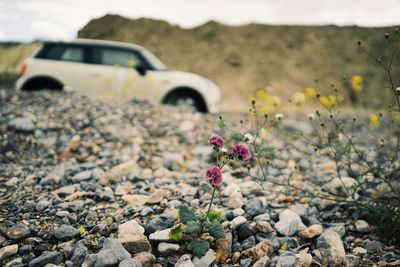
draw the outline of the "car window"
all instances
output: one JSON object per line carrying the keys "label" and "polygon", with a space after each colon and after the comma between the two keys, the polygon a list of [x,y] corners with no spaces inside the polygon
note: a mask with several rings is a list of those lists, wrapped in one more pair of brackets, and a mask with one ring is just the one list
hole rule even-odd
{"label": "car window", "polygon": [[84,60],[84,54],[83,47],[79,46],[57,45],[59,44],[46,44],[36,56],[36,58],[40,58],[54,60],[72,61],[75,62],[83,62]]}
{"label": "car window", "polygon": [[94,62],[98,64],[116,66],[128,67],[130,68],[139,65],[145,65],[145,64],[138,54],[133,51],[127,50],[118,49],[110,48],[94,48]]}
{"label": "car window", "polygon": [[80,47],[66,47],[63,52],[61,56],[61,60],[68,61],[82,62],[83,60],[83,49]]}

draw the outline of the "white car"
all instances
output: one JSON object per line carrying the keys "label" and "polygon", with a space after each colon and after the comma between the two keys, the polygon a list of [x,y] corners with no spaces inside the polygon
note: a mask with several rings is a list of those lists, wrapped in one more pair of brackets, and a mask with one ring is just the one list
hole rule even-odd
{"label": "white car", "polygon": [[111,41],[78,39],[71,42],[44,42],[40,49],[36,52],[22,64],[19,78],[16,83],[16,90],[58,89],[75,90],[91,96],[123,100],[129,100],[133,99],[146,100],[152,103],[158,103],[178,105],[191,105],[199,111],[214,113],[218,112],[218,106],[221,96],[219,88],[211,81],[198,75],[186,72],[167,69],[161,61],[146,49],[137,45]]}

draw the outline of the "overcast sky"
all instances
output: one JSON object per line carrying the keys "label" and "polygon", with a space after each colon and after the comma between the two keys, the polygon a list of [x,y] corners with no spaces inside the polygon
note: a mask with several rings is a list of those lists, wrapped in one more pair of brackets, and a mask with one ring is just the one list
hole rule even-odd
{"label": "overcast sky", "polygon": [[78,30],[84,26],[90,19],[102,16],[108,13],[118,14],[131,18],[147,17],[165,20],[173,24],[177,24],[185,28],[195,27],[210,20],[214,20],[231,25],[240,25],[253,22],[266,24],[315,25],[333,24],[338,25],[385,26],[400,25],[400,0],[0,0],[0,40],[19,40],[28,41],[36,39],[71,39],[75,37]]}

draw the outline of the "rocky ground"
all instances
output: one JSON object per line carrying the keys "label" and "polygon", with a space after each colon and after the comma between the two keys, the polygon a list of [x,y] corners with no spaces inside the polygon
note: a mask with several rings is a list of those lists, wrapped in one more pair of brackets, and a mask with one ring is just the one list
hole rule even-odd
{"label": "rocky ground", "polygon": [[[169,229],[177,222],[177,208],[183,203],[205,211],[210,201],[212,188],[203,179],[204,170],[212,164],[212,150],[207,144],[207,138],[218,129],[217,117],[171,107],[154,107],[141,103],[110,104],[91,100],[78,94],[50,92],[18,93],[1,89],[0,96],[0,266],[121,266],[281,266],[400,266],[400,249],[384,242],[351,205],[319,200],[310,200],[300,196],[262,190],[259,184],[247,176],[244,167],[225,171],[220,195],[214,205],[221,210],[226,236],[202,258],[193,257],[178,243],[171,242],[168,238]],[[309,156],[292,151],[277,136],[273,142],[282,154],[295,159],[300,169],[310,169]],[[333,165],[326,159],[317,159],[310,161],[319,164],[321,176],[326,174]],[[283,160],[271,173],[288,171],[291,165]]]}

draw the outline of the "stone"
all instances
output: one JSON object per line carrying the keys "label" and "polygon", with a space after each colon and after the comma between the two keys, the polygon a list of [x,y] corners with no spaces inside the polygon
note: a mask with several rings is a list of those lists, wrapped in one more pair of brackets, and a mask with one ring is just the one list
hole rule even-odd
{"label": "stone", "polygon": [[165,199],[166,193],[166,191],[161,189],[157,189],[152,193],[150,194],[148,199],[147,202],[149,204],[156,204],[161,202]]}
{"label": "stone", "polygon": [[247,222],[247,219],[246,218],[242,216],[239,216],[235,218],[231,221],[232,230],[236,230],[239,226]]}
{"label": "stone", "polygon": [[138,166],[135,160],[130,160],[115,166],[107,172],[100,178],[100,182],[102,185],[106,185],[110,183],[117,183],[121,181],[121,177],[124,176],[128,176],[136,170],[138,169]]}
{"label": "stone", "polygon": [[255,232],[254,230],[248,222],[241,224],[237,229],[237,234],[239,241],[242,241],[248,238],[254,234]]}
{"label": "stone", "polygon": [[338,233],[329,229],[324,231],[322,235],[317,239],[317,247],[319,250],[325,263],[330,266],[337,267],[345,265],[345,252],[344,248],[343,243]]}
{"label": "stone", "polygon": [[227,232],[225,238],[223,239],[217,239],[216,242],[216,247],[218,248],[219,256],[219,261],[226,262],[230,255],[232,251],[232,246],[233,236],[231,232]]}
{"label": "stone", "polygon": [[256,245],[256,240],[254,236],[252,235],[250,236],[246,239],[241,242],[241,250],[245,250],[253,247]]}
{"label": "stone", "polygon": [[270,221],[270,214],[268,213],[262,213],[264,214],[260,214],[254,217],[253,220],[257,222],[258,221],[268,221],[266,222]]}
{"label": "stone", "polygon": [[103,243],[103,249],[111,249],[118,258],[120,261],[126,259],[131,258],[131,257],[130,253],[126,250],[118,239],[114,238],[106,238]]}
{"label": "stone", "polygon": [[356,230],[360,233],[365,234],[370,232],[371,230],[369,224],[364,220],[358,220],[354,223]]}
{"label": "stone", "polygon": [[74,182],[78,182],[78,183],[82,181],[90,180],[92,177],[92,171],[88,170],[84,171],[78,173],[71,178],[72,181]]}
{"label": "stone", "polygon": [[13,226],[7,229],[6,228],[5,234],[7,238],[18,241],[21,240],[22,240],[30,236],[31,236],[31,231],[28,227],[23,224],[17,224]]}
{"label": "stone", "polygon": [[216,259],[216,255],[214,251],[215,250],[209,249],[204,256],[200,258],[194,256],[193,263],[196,267],[206,267],[210,266],[212,262]]}
{"label": "stone", "polygon": [[195,127],[194,123],[192,121],[188,120],[185,120],[181,122],[179,126],[179,131],[183,132],[187,132],[192,131]]}
{"label": "stone", "polygon": [[367,249],[360,247],[356,247],[354,248],[353,248],[352,252],[356,255],[363,255],[367,253],[368,252]]}
{"label": "stone", "polygon": [[168,228],[163,230],[157,231],[149,235],[149,240],[152,241],[158,242],[167,241],[172,241],[169,238],[169,234],[172,228]]}
{"label": "stone", "polygon": [[81,267],[94,267],[97,259],[97,254],[90,254],[86,255],[84,262],[83,262]]}
{"label": "stone", "polygon": [[47,208],[51,206],[51,202],[47,200],[40,200],[35,206],[35,210],[39,212],[43,211]]}
{"label": "stone", "polygon": [[[360,258],[359,256],[348,254],[350,255],[346,255],[345,259],[346,265],[344,266],[349,267],[359,267],[360,265]],[[400,262],[400,260],[397,264],[393,265],[388,264],[385,266],[399,266]]]}
{"label": "stone", "polygon": [[59,240],[66,240],[71,239],[78,235],[79,235],[79,230],[69,225],[61,225],[61,226],[54,230],[54,236]]}
{"label": "stone", "polygon": [[67,185],[62,187],[57,190],[57,194],[62,197],[65,196],[67,196],[73,194],[75,191],[75,185]]}
{"label": "stone", "polygon": [[192,262],[190,256],[187,254],[185,254],[181,256],[178,260],[175,265],[175,267],[195,267],[195,266]]}
{"label": "stone", "polygon": [[20,180],[16,177],[12,177],[11,179],[7,180],[8,181],[4,184],[8,187],[16,187],[19,181]]}
{"label": "stone", "polygon": [[126,195],[122,196],[122,200],[126,202],[128,204],[132,206],[144,206],[147,202],[149,200],[149,196],[145,195],[139,195],[135,194],[137,195]]}
{"label": "stone", "polygon": [[279,256],[276,266],[277,267],[296,267],[296,256],[291,253],[286,252]]}
{"label": "stone", "polygon": [[47,265],[48,264],[61,264],[64,260],[64,255],[60,252],[55,251],[49,252],[51,251],[44,251],[39,257],[35,258],[29,262],[29,267],[43,267]]}
{"label": "stone", "polygon": [[14,129],[21,132],[31,133],[34,132],[35,128],[34,122],[32,117],[24,116],[26,117],[18,117],[11,120],[10,120],[8,124],[10,128]]}
{"label": "stone", "polygon": [[118,267],[142,267],[141,263],[136,260],[132,258],[131,258],[123,260],[119,263]]}
{"label": "stone", "polygon": [[361,246],[366,249],[367,249],[368,253],[372,253],[379,252],[382,250],[383,246],[381,242],[373,240],[371,241],[367,239],[367,240],[362,241]]}
{"label": "stone", "polygon": [[266,221],[261,220],[257,221],[255,226],[255,230],[262,233],[270,233],[274,232],[274,230],[270,224]]}
{"label": "stone", "polygon": [[253,267],[269,267],[271,262],[270,258],[267,256],[265,256],[261,258],[254,263]]}
{"label": "stone", "polygon": [[292,236],[296,234],[296,233],[305,229],[306,229],[306,227],[301,220],[300,216],[296,213],[288,209],[286,209],[279,214],[279,220],[275,225],[275,227],[276,231],[282,235],[287,236]]}
{"label": "stone", "polygon": [[0,248],[0,261],[1,261],[16,254],[18,251],[18,244],[13,244],[15,245],[11,245]]}
{"label": "stone", "polygon": [[130,193],[132,189],[132,186],[129,184],[118,184],[115,190],[114,194],[117,196],[121,196],[126,195]]}
{"label": "stone", "polygon": [[150,253],[146,252],[141,252],[137,254],[132,258],[134,259],[140,263],[143,267],[153,267],[154,264],[156,260],[155,256]]}
{"label": "stone", "polygon": [[90,254],[89,253],[88,249],[86,247],[82,242],[78,242],[75,248],[71,258],[70,260],[72,261],[75,266],[81,266],[83,263],[85,259],[86,255]]}
{"label": "stone", "polygon": [[173,253],[179,250],[180,248],[181,247],[177,244],[173,244],[164,242],[160,242],[162,243],[159,243],[157,248],[158,252],[159,252],[163,255],[168,255]]}
{"label": "stone", "polygon": [[346,231],[344,223],[337,223],[332,225],[327,229],[332,230],[338,233],[340,237],[343,237],[345,235],[345,231]]}
{"label": "stone", "polygon": [[308,248],[304,249],[299,252],[301,253],[296,254],[296,267],[309,267],[312,263],[313,259],[311,254],[307,253],[308,252]]}
{"label": "stone", "polygon": [[265,197],[257,197],[259,198],[254,198],[250,200],[246,203],[245,210],[251,217],[253,217],[263,213],[265,213],[267,206],[267,202]]}
{"label": "stone", "polygon": [[132,254],[132,255],[141,252],[151,252],[151,247],[149,242],[144,234],[144,228],[138,224],[135,220],[130,220],[118,226],[118,240],[122,243],[126,250]]}
{"label": "stone", "polygon": [[109,187],[108,186],[103,188],[98,195],[99,199],[102,200],[108,201],[112,202],[115,201],[115,198],[113,190]]}
{"label": "stone", "polygon": [[74,135],[70,140],[67,146],[67,150],[73,151],[77,151],[79,148],[81,144],[81,139],[79,135]]}
{"label": "stone", "polygon": [[243,251],[241,253],[242,258],[250,258],[254,260],[258,260],[265,256],[271,256],[269,255],[272,251],[272,244],[270,240],[264,240],[260,242],[254,247]]}
{"label": "stone", "polygon": [[251,265],[253,261],[251,258],[244,258],[246,259],[241,259],[240,262],[240,266],[243,267],[247,267],[251,266]]}
{"label": "stone", "polygon": [[23,258],[21,257],[17,257],[19,258],[16,258],[8,262],[3,266],[6,267],[17,267],[26,266],[26,263],[24,266],[23,262]]}
{"label": "stone", "polygon": [[[343,177],[339,178],[335,178],[328,183],[327,183],[322,186],[322,190],[341,196],[345,196],[352,193],[351,188],[353,185],[357,183],[356,180],[350,177]],[[351,191],[348,194],[347,190]]]}
{"label": "stone", "polygon": [[96,261],[94,267],[117,267],[120,260],[118,256],[116,254],[112,249],[102,249],[97,255]]}
{"label": "stone", "polygon": [[312,239],[321,235],[323,231],[323,227],[322,226],[318,224],[314,224],[303,230],[298,235],[304,239]]}

